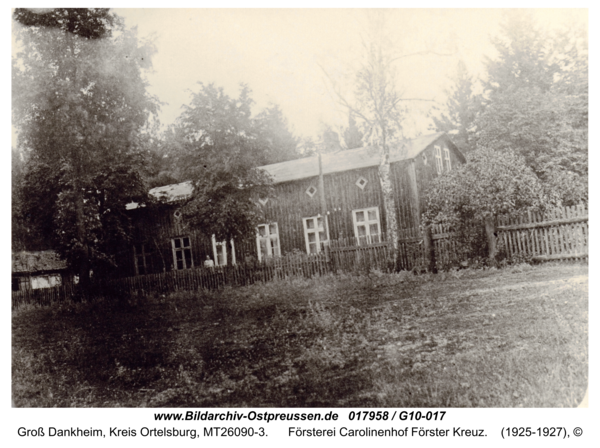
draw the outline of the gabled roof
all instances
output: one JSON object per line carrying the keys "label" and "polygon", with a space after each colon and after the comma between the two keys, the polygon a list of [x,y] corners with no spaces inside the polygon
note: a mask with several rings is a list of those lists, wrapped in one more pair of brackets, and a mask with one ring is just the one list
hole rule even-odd
{"label": "gabled roof", "polygon": [[[329,174],[380,165],[379,151],[373,147],[364,147],[356,149],[340,151],[322,155],[323,174]],[[274,184],[319,176],[318,156],[313,156],[264,166],[258,167],[273,176]],[[405,140],[390,149],[390,163],[411,159],[417,156],[430,145],[445,135],[444,131],[427,135],[410,140]],[[191,180],[181,183],[158,187],[151,189],[149,194],[168,203],[178,201],[190,197],[193,191]],[[138,208],[138,203],[130,203],[125,207],[129,210]],[[457,154],[464,160],[463,154]]]}
{"label": "gabled roof", "polygon": [[61,259],[57,252],[50,250],[45,251],[37,251],[31,252],[25,251],[12,253],[12,273],[33,273],[45,271],[50,271],[63,270],[67,268],[67,265],[65,261]]}
{"label": "gabled roof", "polygon": [[[356,149],[340,151],[322,155],[323,174],[329,174],[380,165],[379,151],[374,147],[364,147]],[[273,178],[275,183],[287,182],[312,177],[319,176],[318,156],[311,157],[303,158],[260,167],[269,173]],[[443,131],[409,140],[405,140],[390,149],[390,163],[411,159],[415,157],[435,141],[444,135]]]}

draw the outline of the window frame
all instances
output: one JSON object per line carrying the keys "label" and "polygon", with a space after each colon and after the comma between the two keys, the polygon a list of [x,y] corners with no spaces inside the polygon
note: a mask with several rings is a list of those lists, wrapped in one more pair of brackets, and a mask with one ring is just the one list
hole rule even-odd
{"label": "window frame", "polygon": [[[215,267],[223,266],[227,266],[227,245],[225,241],[217,242],[214,233],[211,238],[213,253],[213,259]],[[233,239],[231,239],[230,242],[232,253],[232,265],[236,265],[236,258],[235,247]],[[219,251],[223,252],[222,253],[222,263],[219,262]]]}
{"label": "window frame", "polygon": [[444,153],[444,158],[446,162],[447,167],[447,171],[451,171],[451,164],[450,151],[448,147],[446,146],[443,147]]}
{"label": "window frame", "polygon": [[[258,225],[256,230],[257,234],[256,238],[258,259],[260,261],[269,258],[277,257],[281,256],[279,229],[277,222],[272,222]],[[261,241],[266,240],[267,242],[266,246],[268,254],[263,255],[261,249]],[[260,227],[265,227],[267,231],[266,236],[260,236]],[[275,225],[276,233],[272,234],[270,231],[272,225]],[[274,248],[273,243],[274,239],[276,242],[276,247]],[[277,249],[274,251],[277,253],[273,253],[273,249]]]}
{"label": "window frame", "polygon": [[441,147],[440,145],[435,145],[434,148],[435,152],[436,166],[436,170],[438,174],[442,174],[443,172],[443,163]]}
{"label": "window frame", "polygon": [[[329,227],[327,216],[325,216],[325,225],[327,230],[326,235],[326,239],[323,241],[321,241],[318,220],[323,218],[322,216],[318,215],[313,217],[302,218],[305,241],[306,250],[308,255],[320,253],[322,250],[321,245],[325,246],[330,244]],[[316,226],[314,230],[308,228],[307,223],[310,220],[316,220]],[[315,233],[315,242],[310,243],[309,238],[309,233]],[[310,245],[315,243],[317,249],[315,253],[310,253]]]}
{"label": "window frame", "polygon": [[[147,243],[139,243],[133,245],[134,265],[135,275],[146,275],[149,273],[149,266],[151,269],[152,263],[151,261],[152,249],[146,250]],[[139,267],[139,259],[141,258],[143,265],[144,273],[140,274]],[[141,255],[137,249],[138,245],[141,249]]]}
{"label": "window frame", "polygon": [[[374,207],[369,207],[361,209],[352,210],[352,216],[354,232],[355,237],[358,244],[362,246],[361,238],[365,238],[367,244],[371,244],[381,242],[382,231],[381,222],[381,218],[378,205]],[[370,226],[377,223],[378,233],[373,235],[371,233]],[[365,220],[360,223],[357,219],[357,213],[364,212]],[[362,236],[359,236],[358,227],[363,225],[365,228],[366,235]],[[369,211],[375,211],[376,215],[376,219],[373,220],[369,219]],[[373,237],[371,236],[377,235],[377,241],[373,241]]]}
{"label": "window frame", "polygon": [[[174,270],[178,270],[193,269],[194,265],[192,246],[192,242],[190,236],[183,236],[171,238],[171,244],[173,259],[173,264]],[[178,266],[177,252],[182,252],[182,258],[181,258],[183,266],[184,267],[180,268]],[[189,251],[190,266],[187,266],[186,254],[185,253],[186,250],[190,250]],[[180,247],[176,247],[175,241],[180,239]],[[184,244],[184,240],[187,239],[189,243],[186,247]]]}

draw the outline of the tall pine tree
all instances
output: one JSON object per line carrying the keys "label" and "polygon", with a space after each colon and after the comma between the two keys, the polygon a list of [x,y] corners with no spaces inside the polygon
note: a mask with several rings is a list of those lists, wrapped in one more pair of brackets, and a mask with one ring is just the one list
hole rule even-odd
{"label": "tall pine tree", "polygon": [[500,35],[492,41],[499,56],[487,62],[488,74],[485,93],[486,107],[475,121],[477,131],[474,138],[478,147],[492,148],[497,151],[517,151],[542,181],[550,200],[557,204],[569,205],[587,199],[587,58],[585,38],[576,44],[571,30],[570,45],[565,45],[565,38],[559,34],[547,34],[537,28],[531,12],[518,10],[506,12]]}
{"label": "tall pine tree", "polygon": [[482,109],[482,100],[481,95],[474,93],[474,82],[472,76],[470,76],[463,61],[459,61],[455,78],[454,79],[454,84],[448,92],[448,99],[445,106],[445,112],[439,113],[441,109],[437,109],[439,114],[431,117],[434,123],[432,129],[439,132],[446,132],[453,135],[453,141],[464,154],[467,154],[473,150],[475,145],[473,139],[475,120]]}

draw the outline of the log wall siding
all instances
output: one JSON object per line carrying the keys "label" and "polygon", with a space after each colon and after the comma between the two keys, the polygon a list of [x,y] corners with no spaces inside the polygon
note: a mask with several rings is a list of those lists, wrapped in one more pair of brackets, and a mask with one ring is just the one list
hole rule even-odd
{"label": "log wall siding", "polygon": [[[325,199],[328,216],[328,233],[331,240],[355,237],[352,210],[379,207],[380,232],[387,232],[386,216],[377,165],[345,172],[326,174],[324,178]],[[214,259],[211,237],[198,229],[190,228],[182,218],[177,219],[174,214],[177,209],[175,205],[166,205],[154,213],[144,209],[133,210],[137,238],[135,244],[144,243],[153,249],[151,259],[153,273],[174,270],[171,238],[190,236],[194,267],[201,267],[207,255]],[[310,178],[275,184],[275,195],[262,207],[265,214],[265,223],[274,222],[278,223],[280,249],[282,256],[296,251],[307,252],[302,219],[320,215],[318,176]],[[436,171],[434,145],[450,147],[452,168],[463,162],[455,152],[455,146],[443,135],[413,159],[391,163],[391,176],[397,213],[397,220],[401,238],[408,232],[418,232],[424,192],[431,181],[438,175]],[[249,235],[247,241],[236,241],[236,261],[243,261],[248,257],[258,258],[255,235]],[[122,274],[135,275],[133,246],[125,249],[121,264],[127,267]],[[414,257],[408,249],[402,247],[405,266],[414,263]],[[362,189],[355,183],[362,177],[368,181]],[[317,190],[311,198],[306,192],[312,186]],[[428,160],[424,163],[423,154]]]}
{"label": "log wall siding", "polygon": [[[385,229],[385,216],[381,206],[382,200],[377,168],[367,168],[347,172],[324,175],[325,198],[328,215],[329,237],[335,239],[353,237],[354,233],[352,210],[379,206],[381,226]],[[306,192],[311,185],[318,189],[318,177],[279,184],[275,186],[275,197],[270,199],[264,207],[266,222],[278,222],[281,250],[283,254],[298,250],[305,252],[305,241],[303,223],[302,219],[319,215],[320,211],[319,194],[318,190],[311,198]],[[366,179],[368,184],[362,189],[355,184],[362,177]]]}

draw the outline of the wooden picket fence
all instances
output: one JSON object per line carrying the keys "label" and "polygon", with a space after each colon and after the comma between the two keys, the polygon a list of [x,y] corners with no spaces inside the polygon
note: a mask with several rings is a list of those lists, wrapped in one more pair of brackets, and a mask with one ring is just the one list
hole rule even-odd
{"label": "wooden picket fence", "polygon": [[112,287],[136,294],[153,292],[164,293],[189,290],[218,289],[227,286],[244,286],[259,282],[266,282],[293,276],[299,276],[310,277],[323,275],[331,271],[330,265],[325,258],[325,254],[318,254],[311,256],[298,256],[291,259],[270,259],[263,263],[256,263],[252,265],[245,264],[230,266],[223,266],[208,268],[203,267],[191,269],[174,271],[117,279],[109,282]]}
{"label": "wooden picket fence", "polygon": [[544,213],[537,213],[531,212],[518,216],[508,216],[500,217],[498,221],[498,239],[509,259],[519,255],[531,257],[535,261],[570,259],[584,259],[588,257],[588,211],[584,203],[580,205],[549,210]]}
{"label": "wooden picket fence", "polygon": [[[97,284],[97,295],[119,293],[131,294],[164,293],[187,290],[217,289],[227,286],[242,286],[295,276],[311,277],[340,272],[368,272],[373,269],[388,272],[393,267],[390,242],[384,234],[370,237],[350,238],[331,241],[328,251],[313,255],[296,253],[258,263],[208,268],[204,267],[110,280],[104,284]],[[524,256],[537,261],[575,258],[586,259],[588,255],[588,212],[585,205],[550,210],[544,213],[528,213],[517,216],[504,216],[499,218],[497,228],[499,248],[509,260]],[[423,235],[419,229],[405,229],[400,231],[398,243],[398,268],[405,270],[417,269],[422,270],[428,269],[430,261]],[[431,226],[431,239],[437,268],[459,265],[465,258],[464,249],[457,240],[456,236],[447,225]],[[77,293],[76,284],[58,287],[12,292],[13,309],[25,303],[49,304],[70,299]]]}
{"label": "wooden picket fence", "polygon": [[76,294],[77,286],[72,283],[69,283],[64,285],[49,288],[31,289],[27,289],[19,291],[12,291],[12,308],[14,309],[25,304],[31,304],[48,305],[59,302],[68,301],[72,299]]}

